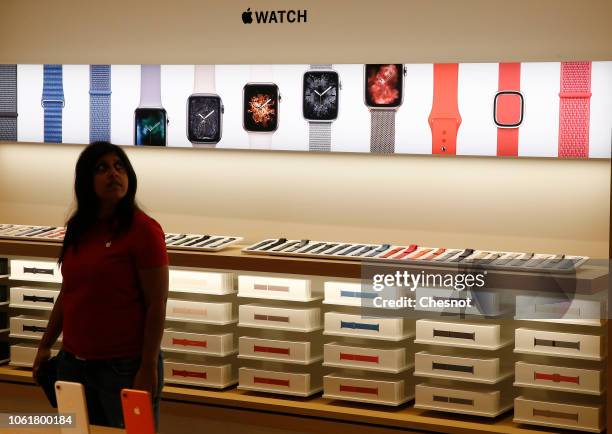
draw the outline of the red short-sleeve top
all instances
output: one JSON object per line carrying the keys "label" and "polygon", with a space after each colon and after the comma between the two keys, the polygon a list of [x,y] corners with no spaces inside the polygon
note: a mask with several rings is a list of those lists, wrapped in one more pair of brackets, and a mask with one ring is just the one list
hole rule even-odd
{"label": "red short-sleeve top", "polygon": [[145,319],[145,307],[142,289],[139,282],[138,270],[168,266],[168,260],[163,231],[159,223],[141,211],[136,211],[130,229],[113,239],[111,228],[103,224],[87,232],[79,242],[77,249],[69,248],[65,253],[62,265],[63,345],[67,351],[85,359],[102,359],[120,357],[136,356],[142,353]]}

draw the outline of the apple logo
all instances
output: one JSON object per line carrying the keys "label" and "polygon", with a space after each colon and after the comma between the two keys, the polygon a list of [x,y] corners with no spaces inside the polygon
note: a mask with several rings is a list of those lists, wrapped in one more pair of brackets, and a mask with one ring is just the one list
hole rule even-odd
{"label": "apple logo", "polygon": [[250,24],[253,22],[252,13],[250,10],[250,8],[248,8],[247,11],[243,12],[242,15],[242,20],[244,24]]}

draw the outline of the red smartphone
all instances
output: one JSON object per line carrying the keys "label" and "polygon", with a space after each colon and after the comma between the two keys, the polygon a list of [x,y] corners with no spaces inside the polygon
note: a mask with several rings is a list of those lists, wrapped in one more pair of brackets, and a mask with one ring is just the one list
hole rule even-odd
{"label": "red smartphone", "polygon": [[155,428],[152,405],[150,394],[145,391],[126,389],[122,389],[121,396],[123,412],[126,434],[155,434]]}

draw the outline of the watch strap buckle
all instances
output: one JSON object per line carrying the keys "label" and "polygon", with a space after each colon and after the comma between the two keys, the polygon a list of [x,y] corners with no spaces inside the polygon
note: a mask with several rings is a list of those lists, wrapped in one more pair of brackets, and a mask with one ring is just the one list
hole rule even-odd
{"label": "watch strap buckle", "polygon": [[110,96],[112,92],[110,91],[112,90],[90,90],[89,93],[92,96]]}
{"label": "watch strap buckle", "polygon": [[65,106],[65,99],[43,98],[41,100],[41,107],[46,108],[46,104],[49,103],[60,103],[62,104],[61,108],[64,108]]}
{"label": "watch strap buckle", "polygon": [[559,97],[561,98],[576,99],[590,99],[593,93],[589,92],[559,92]]}
{"label": "watch strap buckle", "polygon": [[0,111],[0,118],[16,119],[18,117],[18,113],[15,111]]}

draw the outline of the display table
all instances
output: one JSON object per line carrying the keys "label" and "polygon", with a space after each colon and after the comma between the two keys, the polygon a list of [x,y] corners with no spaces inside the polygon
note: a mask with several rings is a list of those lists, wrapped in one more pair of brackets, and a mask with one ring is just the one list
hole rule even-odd
{"label": "display table", "polygon": [[[235,387],[219,390],[166,385],[163,390],[162,399],[173,404],[188,404],[202,406],[201,421],[205,423],[206,406],[210,409],[221,408],[231,416],[234,411],[236,415],[254,411],[259,419],[269,421],[269,426],[278,426],[274,420],[289,416],[304,423],[300,432],[329,432],[342,426],[355,432],[372,433],[386,433],[394,429],[413,430],[453,434],[482,433],[514,433],[518,434],[560,432],[554,429],[513,423],[512,410],[492,419],[415,409],[412,402],[396,407],[386,407],[333,400],[322,398],[320,393],[308,398],[299,398],[239,390]],[[169,251],[170,266],[308,275],[357,279],[361,277],[362,267],[359,262],[302,258],[260,256],[243,254],[238,246],[214,253]],[[608,287],[608,272],[605,266],[586,264],[575,274],[540,275],[526,272],[488,271],[488,284],[495,288],[508,289],[517,287],[542,291],[558,290],[559,286],[570,285],[576,288],[577,292],[594,293]],[[60,247],[59,243],[12,241],[0,240],[0,257],[17,257],[50,258],[57,257]],[[30,370],[0,365],[0,390],[8,390],[12,387],[33,387]],[[610,325],[606,324],[602,330],[607,330],[606,343],[610,345]],[[607,376],[607,388],[610,389],[611,376]],[[609,359],[606,363],[609,370]]]}

